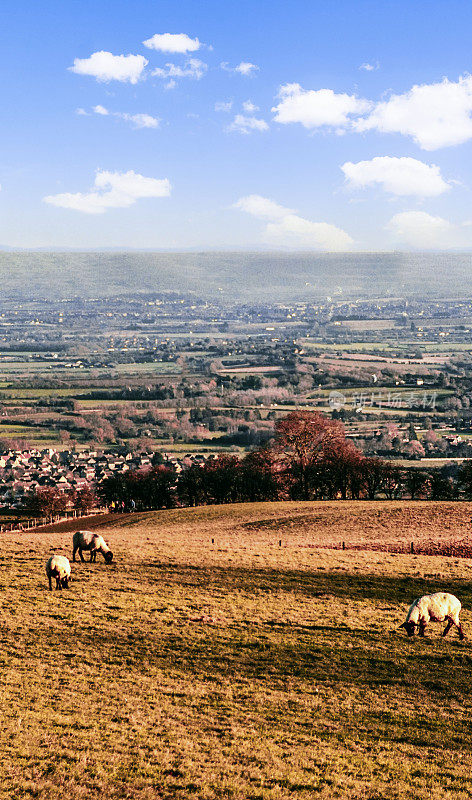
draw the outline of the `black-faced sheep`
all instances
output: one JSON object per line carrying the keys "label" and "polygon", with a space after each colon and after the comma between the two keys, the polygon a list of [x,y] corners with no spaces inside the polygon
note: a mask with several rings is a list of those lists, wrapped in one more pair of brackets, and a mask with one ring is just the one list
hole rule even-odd
{"label": "black-faced sheep", "polygon": [[64,588],[67,589],[71,574],[71,568],[69,560],[65,556],[59,555],[53,555],[48,560],[46,564],[46,572],[49,583],[49,589],[52,590],[52,578],[56,578],[56,589],[61,590]]}
{"label": "black-faced sheep", "polygon": [[104,557],[106,563],[111,563],[113,556],[112,552],[101,535],[95,533],[90,531],[77,531],[73,536],[73,561],[75,562],[76,553],[78,550],[81,561],[85,561],[83,555],[83,551],[90,551],[90,561],[95,563],[97,552],[101,552]]}
{"label": "black-faced sheep", "polygon": [[446,636],[452,626],[455,625],[459,633],[460,640],[464,639],[464,633],[460,622],[459,615],[461,608],[461,603],[454,595],[443,592],[438,592],[433,594],[423,596],[415,600],[409,609],[406,620],[400,627],[404,627],[406,629],[408,636],[414,636],[416,626],[420,636],[424,636],[426,625],[430,622],[442,622],[447,620],[447,624],[442,635]]}

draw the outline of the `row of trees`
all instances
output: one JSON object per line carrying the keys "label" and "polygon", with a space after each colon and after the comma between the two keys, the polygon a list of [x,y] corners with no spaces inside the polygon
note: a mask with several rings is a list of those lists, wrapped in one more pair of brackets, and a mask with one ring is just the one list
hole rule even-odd
{"label": "row of trees", "polygon": [[[364,456],[346,436],[343,424],[319,413],[297,411],[277,421],[275,437],[270,443],[249,453],[243,459],[229,455],[221,455],[200,465],[192,464],[178,475],[173,468],[159,463],[149,469],[117,474],[104,480],[97,489],[98,499],[109,506],[129,510],[145,510],[165,507],[272,500],[303,500],[401,498],[455,499],[461,497],[472,497],[472,462],[466,462],[453,473],[448,468],[427,470],[400,467],[380,458]],[[39,491],[29,499],[28,510],[36,515],[61,512],[59,506],[68,502],[67,496],[50,489]],[[92,493],[77,493],[74,501],[75,507],[92,507],[97,500]]]}
{"label": "row of trees", "polygon": [[450,499],[472,496],[472,462],[467,462],[452,475],[445,469],[422,470],[417,468],[403,468],[379,458],[364,456],[347,438],[342,423],[315,412],[293,412],[276,423],[276,435],[268,445],[253,451],[241,459],[235,456],[222,455],[201,465],[191,465],[177,476],[173,470],[163,464],[145,472],[128,473],[105,480],[99,489],[103,502],[141,509],[169,507],[176,504],[190,506],[215,503],[250,502],[268,500],[374,499],[380,497],[389,499],[410,498]]}

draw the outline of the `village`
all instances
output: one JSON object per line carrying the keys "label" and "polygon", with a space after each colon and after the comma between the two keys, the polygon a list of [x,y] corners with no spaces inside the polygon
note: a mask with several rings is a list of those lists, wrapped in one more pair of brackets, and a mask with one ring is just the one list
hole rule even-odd
{"label": "village", "polygon": [[40,450],[8,451],[0,455],[0,502],[7,510],[23,508],[29,495],[40,489],[51,488],[65,494],[96,490],[100,483],[114,475],[122,474],[132,470],[148,470],[159,462],[177,474],[192,464],[199,464],[215,456],[195,453],[190,453],[181,458],[168,454],[153,456],[146,453],[119,455],[113,452],[56,450],[51,448]]}

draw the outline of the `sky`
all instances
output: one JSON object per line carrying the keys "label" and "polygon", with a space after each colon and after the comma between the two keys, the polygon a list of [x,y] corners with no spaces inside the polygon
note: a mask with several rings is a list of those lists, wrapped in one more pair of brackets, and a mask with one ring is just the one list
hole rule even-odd
{"label": "sky", "polygon": [[472,5],[469,0],[279,0],[179,0],[42,0],[3,4],[0,56],[3,76],[0,139],[0,246],[16,248],[128,248],[170,250],[307,250],[312,251],[469,250],[472,246],[472,51],[470,45]]}

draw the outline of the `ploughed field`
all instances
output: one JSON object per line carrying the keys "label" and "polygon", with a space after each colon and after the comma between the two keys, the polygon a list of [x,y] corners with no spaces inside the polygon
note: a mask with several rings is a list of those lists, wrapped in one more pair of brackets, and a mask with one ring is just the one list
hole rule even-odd
{"label": "ploughed field", "polygon": [[[164,798],[247,799],[292,798],[451,798],[464,800],[472,795],[472,560],[462,558],[389,553],[373,550],[334,550],[326,545],[409,542],[466,540],[472,529],[472,504],[416,502],[338,502],[334,503],[266,503],[151,512],[86,522],[104,536],[116,556],[113,564],[74,563],[70,591],[48,592],[44,564],[53,551],[71,556],[71,531],[58,526],[52,531],[2,534],[0,540],[0,583],[2,592],[0,713],[0,798]],[[454,631],[442,640],[443,623],[430,625],[425,639],[409,639],[398,628],[414,598],[441,589],[457,594],[463,605],[462,620],[468,638],[462,643]]]}

